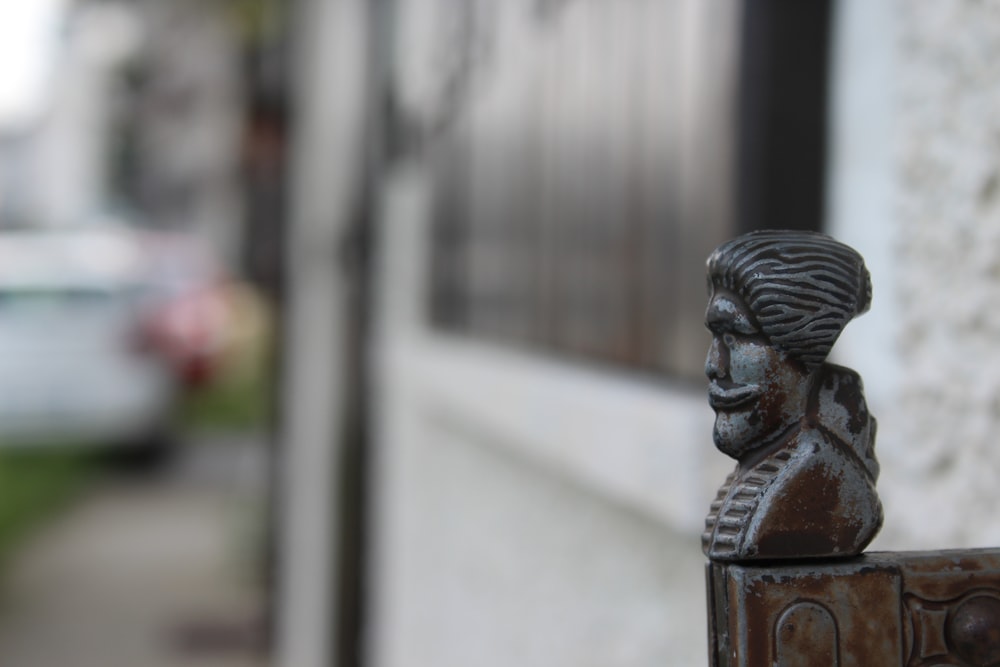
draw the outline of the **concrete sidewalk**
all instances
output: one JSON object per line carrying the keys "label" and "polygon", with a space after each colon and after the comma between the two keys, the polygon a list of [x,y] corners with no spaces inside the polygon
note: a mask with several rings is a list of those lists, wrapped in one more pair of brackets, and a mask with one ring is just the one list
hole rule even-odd
{"label": "concrete sidewalk", "polygon": [[189,447],[174,466],[148,479],[114,474],[85,494],[81,501],[34,535],[12,558],[0,588],[0,665],[18,667],[263,667],[264,592],[260,580],[264,501],[263,455],[260,443],[207,443]]}

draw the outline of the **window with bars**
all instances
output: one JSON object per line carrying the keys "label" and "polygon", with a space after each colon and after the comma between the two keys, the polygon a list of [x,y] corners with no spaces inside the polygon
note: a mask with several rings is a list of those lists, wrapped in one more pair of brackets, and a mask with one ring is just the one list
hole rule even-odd
{"label": "window with bars", "polygon": [[421,157],[433,183],[432,319],[435,327],[512,344],[688,378],[700,377],[708,338],[703,326],[705,257],[716,244],[742,231],[767,227],[819,229],[821,223],[829,4],[769,0],[743,3],[665,2],[658,0],[565,0],[561,2],[486,3],[467,0],[451,34],[462,38],[443,41],[444,103]]}

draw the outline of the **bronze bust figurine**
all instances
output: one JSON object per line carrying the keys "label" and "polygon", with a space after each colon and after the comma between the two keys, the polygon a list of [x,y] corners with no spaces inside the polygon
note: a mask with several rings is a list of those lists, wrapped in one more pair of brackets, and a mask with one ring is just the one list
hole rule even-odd
{"label": "bronze bust figurine", "polygon": [[714,561],[731,561],[848,556],[859,554],[880,530],[883,516],[875,485],[879,469],[873,451],[876,425],[867,408],[860,378],[855,371],[826,363],[827,355],[848,321],[868,310],[871,298],[870,277],[859,253],[824,234],[790,231],[762,231],[744,235],[720,245],[708,259],[710,298],[705,321],[714,338],[706,361],[710,403],[716,414],[713,438],[718,449],[737,460],[737,465],[720,489],[707,517],[702,550]]}

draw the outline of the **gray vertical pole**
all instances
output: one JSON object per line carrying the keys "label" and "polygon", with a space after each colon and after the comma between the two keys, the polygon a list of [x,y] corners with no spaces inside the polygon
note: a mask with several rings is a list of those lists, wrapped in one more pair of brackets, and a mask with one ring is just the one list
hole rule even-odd
{"label": "gray vertical pole", "polygon": [[351,286],[347,284],[341,250],[355,223],[364,181],[367,102],[367,9],[365,0],[301,0],[296,9],[290,211],[287,244],[287,316],[283,341],[282,426],[279,436],[283,447],[277,537],[275,664],[281,667],[327,667],[338,652],[335,643],[338,554],[333,541],[340,531],[337,483],[352,390],[357,390],[344,370],[351,340]]}

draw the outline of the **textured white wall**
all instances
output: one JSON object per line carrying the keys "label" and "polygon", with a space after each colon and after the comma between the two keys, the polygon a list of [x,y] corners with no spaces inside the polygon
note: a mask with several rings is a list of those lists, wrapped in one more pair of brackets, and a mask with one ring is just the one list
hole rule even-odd
{"label": "textured white wall", "polygon": [[872,406],[880,422],[878,449],[883,466],[880,487],[886,507],[886,526],[875,548],[926,548],[1000,545],[1000,517],[994,509],[1000,495],[996,479],[1000,468],[1000,190],[1000,73],[1000,5],[973,1],[845,0],[839,7],[834,92],[829,231],[864,253],[872,271],[875,293],[872,312],[849,327],[838,347],[838,360],[859,369],[866,381]]}
{"label": "textured white wall", "polygon": [[406,470],[411,486],[402,507],[400,544],[406,551],[385,574],[397,580],[379,642],[375,643],[375,664],[385,667],[436,666],[523,667],[562,665],[578,667],[693,665],[705,664],[702,560],[696,542],[627,507],[617,506],[563,475],[553,475],[500,442],[490,442],[480,430],[465,431],[440,423],[409,443],[410,464]]}
{"label": "textured white wall", "polygon": [[919,546],[1000,545],[1000,515],[994,510],[1000,497],[997,479],[1000,472],[1000,212],[1000,10],[1000,5],[969,0],[905,2],[897,0],[898,27],[895,106],[898,254],[899,353],[901,360],[899,443],[893,462],[897,478],[889,487],[905,539]]}

